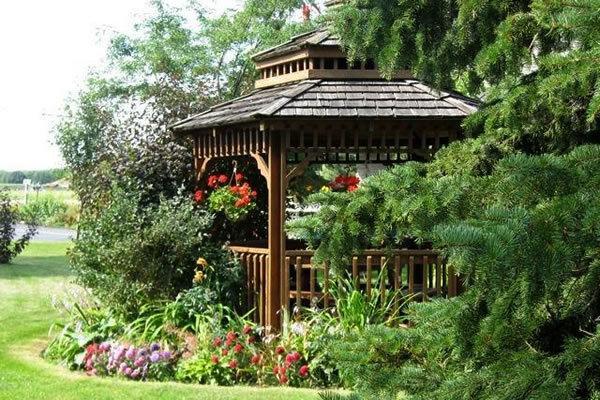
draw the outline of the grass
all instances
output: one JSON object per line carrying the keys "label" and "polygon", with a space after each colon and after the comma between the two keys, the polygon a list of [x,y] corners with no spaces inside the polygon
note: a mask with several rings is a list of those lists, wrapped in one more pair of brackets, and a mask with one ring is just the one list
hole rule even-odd
{"label": "grass", "polygon": [[317,391],[285,388],[222,387],[178,384],[172,383],[133,382],[109,378],[94,378],[48,363],[39,356],[47,341],[49,328],[58,316],[51,306],[50,296],[60,291],[72,278],[66,266],[65,252],[68,246],[63,243],[33,243],[24,254],[18,257],[12,265],[0,265],[0,400],[34,399],[41,400],[109,399],[113,400],[158,399],[196,400],[257,399],[265,400],[276,399],[297,400],[318,398]]}

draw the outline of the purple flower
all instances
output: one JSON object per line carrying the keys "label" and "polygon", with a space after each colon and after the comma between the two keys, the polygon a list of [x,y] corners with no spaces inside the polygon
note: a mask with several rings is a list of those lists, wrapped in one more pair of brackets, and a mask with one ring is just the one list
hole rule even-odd
{"label": "purple flower", "polygon": [[143,357],[139,357],[134,363],[134,364],[136,367],[140,367],[146,363],[146,358],[142,356]]}
{"label": "purple flower", "polygon": [[150,350],[153,352],[159,351],[161,346],[158,343],[154,343],[150,346]]}
{"label": "purple flower", "polygon": [[127,367],[124,372],[126,374],[124,375],[130,376],[132,372],[132,368],[128,367]]}
{"label": "purple flower", "polygon": [[99,349],[100,351],[105,352],[109,351],[111,347],[110,343],[104,342],[100,344]]}
{"label": "purple flower", "polygon": [[124,363],[121,363],[119,368],[122,373],[126,373],[125,372],[128,367],[127,363],[123,362]]}
{"label": "purple flower", "polygon": [[135,358],[137,354],[137,353],[136,349],[132,347],[128,350],[127,350],[126,354],[125,354],[128,359],[133,361]]}
{"label": "purple flower", "polygon": [[172,353],[169,351],[164,351],[159,355],[165,360],[170,360],[172,356]]}
{"label": "purple flower", "polygon": [[158,363],[156,362],[160,361],[161,357],[158,351],[154,351],[151,355],[150,357],[150,361],[153,363]]}
{"label": "purple flower", "polygon": [[130,375],[131,378],[133,379],[137,379],[140,375],[141,372],[140,369],[137,369],[133,371]]}
{"label": "purple flower", "polygon": [[146,357],[148,355],[148,351],[144,348],[143,348],[139,351],[138,355],[142,357]]}

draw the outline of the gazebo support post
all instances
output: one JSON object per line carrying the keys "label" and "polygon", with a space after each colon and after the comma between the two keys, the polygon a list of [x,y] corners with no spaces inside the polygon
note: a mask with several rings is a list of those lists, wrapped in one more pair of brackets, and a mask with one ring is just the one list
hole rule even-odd
{"label": "gazebo support post", "polygon": [[267,273],[266,325],[275,330],[279,330],[281,323],[281,279],[282,269],[285,264],[285,258],[286,244],[284,227],[286,191],[287,191],[286,168],[287,159],[285,146],[281,136],[283,132],[271,131],[269,144],[268,159],[269,176],[268,181],[269,192],[268,199],[268,237],[269,257]]}

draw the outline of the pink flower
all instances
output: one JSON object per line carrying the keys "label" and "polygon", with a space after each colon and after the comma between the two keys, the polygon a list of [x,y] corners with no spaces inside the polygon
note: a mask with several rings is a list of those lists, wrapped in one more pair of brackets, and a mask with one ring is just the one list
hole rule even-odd
{"label": "pink flower", "polygon": [[309,373],[309,366],[307,365],[302,365],[299,370],[299,375],[304,378],[305,377],[307,377]]}

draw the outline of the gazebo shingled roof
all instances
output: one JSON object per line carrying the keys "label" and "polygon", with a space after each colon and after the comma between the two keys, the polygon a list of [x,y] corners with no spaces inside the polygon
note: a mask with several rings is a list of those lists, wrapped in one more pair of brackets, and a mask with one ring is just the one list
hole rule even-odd
{"label": "gazebo shingled roof", "polygon": [[477,102],[453,93],[439,92],[415,80],[404,79],[396,81],[320,80],[308,80],[270,88],[256,90],[248,95],[226,103],[215,106],[204,112],[173,125],[173,129],[182,132],[259,120],[266,118],[296,117],[327,118],[447,118],[463,118],[475,110]]}
{"label": "gazebo shingled roof", "polygon": [[[391,80],[383,80],[373,60],[352,64],[345,55],[337,37],[324,28],[292,38],[289,42],[254,55],[254,60],[260,75],[254,91],[237,99],[221,104],[174,124],[171,128],[175,133],[190,136],[194,141],[194,156],[197,179],[201,178],[209,162],[215,158],[249,156],[255,159],[262,175],[267,180],[269,221],[267,248],[238,247],[237,251],[249,274],[248,289],[261,324],[279,326],[281,307],[289,309],[290,293],[290,258],[295,257],[296,285],[295,297],[298,305],[307,296],[314,296],[315,270],[310,268],[311,283],[309,292],[302,292],[298,280],[312,257],[307,253],[294,253],[286,249],[285,221],[287,188],[291,180],[302,175],[308,166],[313,162],[352,164],[374,163],[390,164],[416,160],[427,161],[442,146],[461,137],[461,120],[477,110],[478,101],[455,93],[439,91],[413,78],[409,71],[401,71]],[[410,253],[427,263],[433,253]],[[448,277],[447,295],[454,292]],[[332,0],[329,4],[339,4],[339,0]],[[409,268],[416,268],[413,261]]]}

